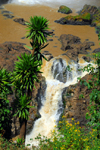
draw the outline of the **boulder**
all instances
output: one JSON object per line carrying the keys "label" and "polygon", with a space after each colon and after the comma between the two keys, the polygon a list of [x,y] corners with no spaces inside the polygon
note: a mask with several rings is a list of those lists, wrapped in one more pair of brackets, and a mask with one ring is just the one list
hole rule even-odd
{"label": "boulder", "polygon": [[65,55],[69,57],[70,59],[75,61],[78,62],[78,55],[81,54],[88,54],[88,51],[86,50],[91,50],[91,46],[94,46],[94,42],[89,42],[91,41],[86,40],[82,43],[81,44],[81,39],[79,37],[68,34],[69,35],[63,34],[60,36],[60,40],[62,45],[61,49],[64,51],[67,51],[61,55]]}
{"label": "boulder", "polygon": [[3,10],[1,13],[4,17],[12,19],[13,18],[15,17],[12,15],[13,13],[9,11]]}
{"label": "boulder", "polygon": [[4,11],[1,12],[1,14],[14,14],[12,12],[4,10]]}
{"label": "boulder", "polygon": [[26,21],[22,18],[16,18],[12,20],[19,23],[19,24],[26,25],[25,23]]}
{"label": "boulder", "polygon": [[89,13],[85,13],[85,14],[73,16],[70,15],[60,19],[59,20],[55,20],[55,22],[62,24],[75,25],[90,25],[92,20],[91,14]]}
{"label": "boulder", "polygon": [[59,7],[58,13],[59,12],[66,14],[72,13],[72,11],[69,7],[62,5]]}
{"label": "boulder", "polygon": [[80,40],[82,39],[78,38],[80,37],[74,36],[70,34],[66,35],[68,34],[62,34],[59,39],[62,45],[61,49],[64,51],[69,50],[67,49],[72,49],[74,48],[70,45],[75,44],[77,43],[77,44],[81,43]]}
{"label": "boulder", "polygon": [[9,19],[15,18],[14,17],[14,16],[9,14],[4,14],[3,16]]}
{"label": "boulder", "polygon": [[18,60],[17,56],[19,56],[20,57],[22,53],[28,53],[26,54],[31,53],[30,51],[24,48],[24,44],[25,45],[27,44],[16,42],[6,42],[2,44],[0,44],[0,66],[5,68],[10,71],[13,71],[14,67],[14,62]]}
{"label": "boulder", "polygon": [[96,49],[91,53],[96,53],[100,52],[100,48],[98,48]]}

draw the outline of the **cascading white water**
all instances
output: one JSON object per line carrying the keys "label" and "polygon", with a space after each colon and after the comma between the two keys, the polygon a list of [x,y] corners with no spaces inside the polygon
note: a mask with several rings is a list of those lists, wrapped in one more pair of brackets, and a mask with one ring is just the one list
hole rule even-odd
{"label": "cascading white water", "polygon": [[[45,76],[46,80],[47,87],[46,90],[46,99],[42,99],[41,102],[43,105],[39,111],[41,118],[37,119],[35,122],[33,129],[29,135],[26,135],[25,145],[30,144],[29,148],[30,147],[32,147],[32,145],[38,146],[38,140],[35,139],[40,133],[43,138],[43,136],[50,137],[51,135],[51,131],[56,127],[54,127],[57,123],[59,120],[60,115],[62,114],[63,110],[62,96],[63,88],[68,86],[77,82],[77,77],[81,75],[81,77],[87,74],[86,73],[86,72],[83,73],[77,70],[81,67],[80,64],[72,62],[68,64],[66,61],[61,58],[54,58],[47,62],[44,68],[43,69],[43,76]],[[66,69],[69,64],[72,69],[72,71],[70,72]],[[83,64],[86,65],[87,65],[87,63]],[[66,81],[65,80],[65,75],[66,77]],[[56,77],[59,76],[59,78]],[[63,82],[64,81],[65,81],[65,83]],[[63,79],[64,77],[64,80]]]}
{"label": "cascading white water", "polygon": [[87,4],[94,5],[98,6],[100,3],[100,1],[98,0],[87,0],[89,1],[85,0],[84,1],[82,0],[61,0],[63,1],[59,0],[54,0],[56,1],[52,0],[9,0],[9,3],[21,4],[32,5],[38,4],[45,5],[52,7],[57,7],[61,5],[66,5],[67,6],[78,10],[82,8],[83,6],[83,5]]}

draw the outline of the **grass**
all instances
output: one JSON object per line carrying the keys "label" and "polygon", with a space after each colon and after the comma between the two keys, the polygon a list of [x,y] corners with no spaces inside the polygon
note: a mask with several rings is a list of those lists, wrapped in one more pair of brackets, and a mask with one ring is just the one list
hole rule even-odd
{"label": "grass", "polygon": [[[59,123],[57,127],[54,128],[56,129],[52,131],[52,137],[48,139],[45,137],[43,138],[42,139],[40,134],[37,138],[40,142],[39,147],[37,148],[33,148],[33,150],[38,150],[36,149],[43,150],[99,150],[100,148],[100,139],[97,138],[97,131],[90,128],[87,130],[84,128],[79,127],[79,122],[75,123],[74,118],[70,124],[64,117],[63,115],[63,120],[61,121],[59,121]],[[21,145],[13,143],[11,142],[13,141],[8,141],[1,136],[0,137],[0,150],[26,150],[24,143],[21,143]]]}

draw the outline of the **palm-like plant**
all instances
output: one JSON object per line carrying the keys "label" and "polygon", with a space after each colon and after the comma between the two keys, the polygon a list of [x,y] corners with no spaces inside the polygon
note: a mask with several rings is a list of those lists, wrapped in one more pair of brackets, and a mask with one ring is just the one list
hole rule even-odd
{"label": "palm-like plant", "polygon": [[[28,31],[27,31],[28,33],[26,37],[31,40],[30,45],[31,43],[31,47],[26,46],[28,47],[28,48],[32,50],[32,55],[34,55],[34,52],[35,50],[44,48],[44,44],[47,42],[47,38],[45,37],[50,36],[50,33],[46,31],[49,29],[48,26],[48,20],[46,18],[39,16],[33,16],[35,17],[30,17],[30,22],[26,22],[27,27]],[[47,46],[46,44],[45,46]]]}
{"label": "palm-like plant", "polygon": [[20,138],[24,138],[25,140],[26,128],[26,124],[28,119],[29,113],[29,108],[32,108],[34,106],[30,106],[31,99],[29,99],[26,95],[25,93],[23,96],[17,97],[16,102],[16,110],[17,110],[14,116],[18,116],[20,120],[20,128],[21,126],[20,133]]}
{"label": "palm-like plant", "polygon": [[[17,104],[18,102],[17,108],[19,109],[17,113],[17,114],[21,120],[20,137],[21,138],[25,138],[26,129],[26,125],[28,117],[28,111],[30,107],[29,105],[31,100],[32,94],[32,90],[34,86],[35,88],[34,84],[35,82],[39,82],[38,76],[37,78],[38,73],[42,73],[40,71],[41,67],[37,59],[36,61],[34,57],[32,57],[32,54],[28,55],[26,53],[22,55],[21,54],[21,58],[19,57],[18,56],[19,61],[15,62],[15,68],[13,72],[12,81],[12,82],[15,87],[16,91],[15,90],[17,101],[18,99]],[[24,94],[25,92],[26,96]]]}

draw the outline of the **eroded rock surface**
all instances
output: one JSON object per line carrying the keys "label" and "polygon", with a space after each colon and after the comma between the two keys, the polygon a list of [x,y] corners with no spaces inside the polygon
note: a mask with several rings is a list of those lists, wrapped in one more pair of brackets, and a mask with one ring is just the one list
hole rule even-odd
{"label": "eroded rock surface", "polygon": [[69,35],[63,34],[60,36],[60,40],[62,45],[61,49],[64,51],[67,51],[61,55],[65,55],[69,57],[70,59],[75,61],[78,62],[78,55],[81,54],[88,54],[88,50],[91,50],[91,46],[94,46],[95,45],[94,42],[91,42],[87,40],[82,43],[80,38],[79,37],[68,34]]}
{"label": "eroded rock surface", "polygon": [[22,18],[16,18],[12,20],[19,23],[19,24],[26,25],[25,23],[26,21]]}
{"label": "eroded rock surface", "polygon": [[14,67],[14,62],[18,60],[17,56],[21,56],[21,54],[26,53],[28,54],[31,53],[30,51],[24,48],[25,43],[24,45],[24,43],[14,42],[6,42],[2,44],[0,44],[0,66],[5,68],[10,71],[13,71]]}

